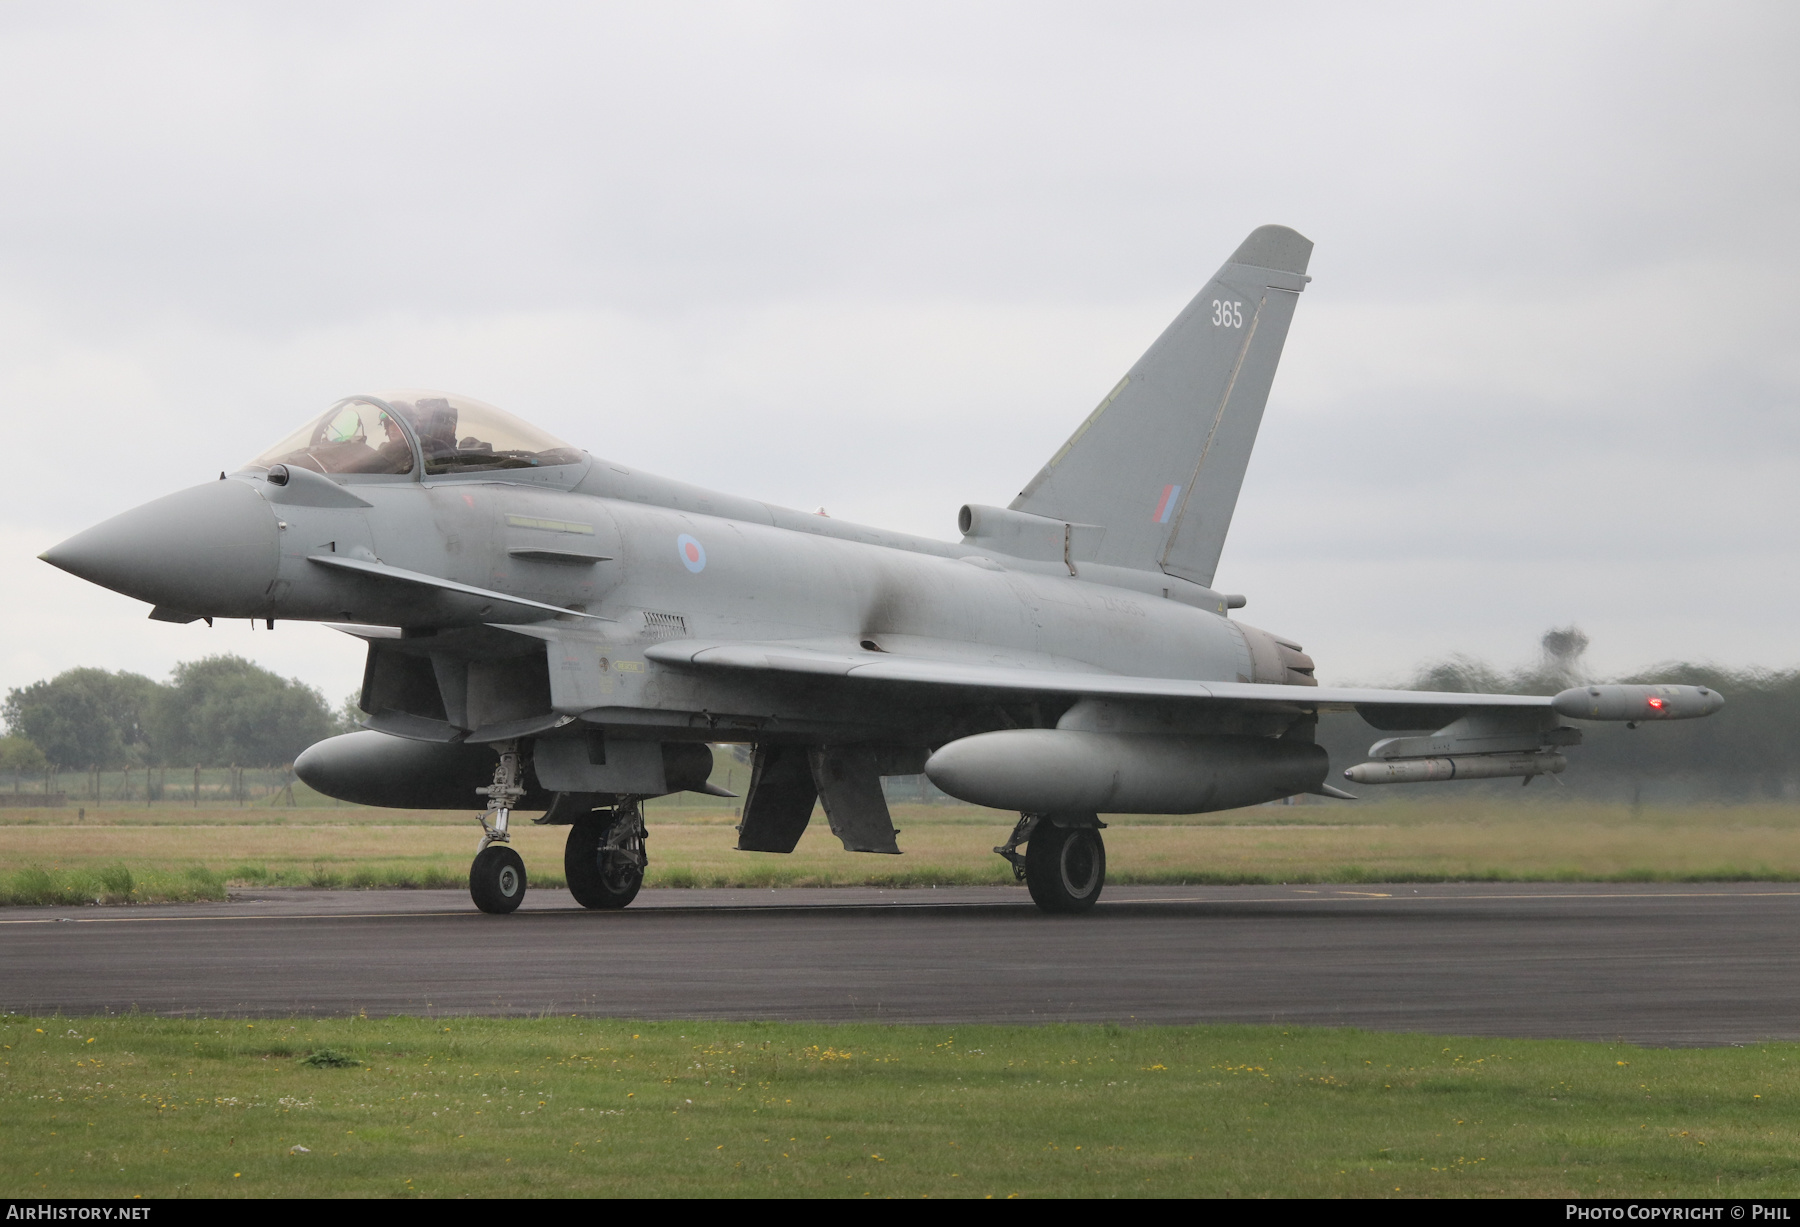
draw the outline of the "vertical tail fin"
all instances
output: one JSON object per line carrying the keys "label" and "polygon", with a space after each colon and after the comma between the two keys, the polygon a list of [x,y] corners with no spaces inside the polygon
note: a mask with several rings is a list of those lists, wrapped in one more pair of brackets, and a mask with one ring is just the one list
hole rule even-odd
{"label": "vertical tail fin", "polygon": [[1165,573],[1211,585],[1299,293],[1309,279],[1304,273],[1314,244],[1290,228],[1270,225],[1257,228],[1010,505],[1015,510],[1106,528],[1095,561]]}

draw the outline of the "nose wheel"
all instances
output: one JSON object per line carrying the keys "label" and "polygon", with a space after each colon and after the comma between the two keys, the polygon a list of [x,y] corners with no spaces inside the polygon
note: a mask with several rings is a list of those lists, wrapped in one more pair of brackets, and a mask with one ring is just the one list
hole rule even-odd
{"label": "nose wheel", "polygon": [[470,873],[470,893],[475,904],[481,911],[491,914],[507,914],[517,909],[525,896],[527,885],[526,869],[519,855],[508,845],[494,844],[480,851],[473,862]]}

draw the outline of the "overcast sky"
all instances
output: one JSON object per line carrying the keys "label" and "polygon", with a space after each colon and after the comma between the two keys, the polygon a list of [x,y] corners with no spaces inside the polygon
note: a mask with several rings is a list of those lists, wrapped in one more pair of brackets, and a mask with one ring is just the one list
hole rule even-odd
{"label": "overcast sky", "polygon": [[1451,650],[1519,664],[1550,624],[1579,623],[1602,675],[1677,657],[1792,667],[1800,589],[1800,314],[1793,287],[1800,188],[1800,8],[1790,4],[1215,5],[1195,4],[526,4],[84,5],[0,5],[0,403],[10,462],[0,490],[0,690],[87,663],[163,676],[175,661],[235,650],[341,697],[360,682],[360,646],[317,626],[154,625],[144,606],[55,572],[34,555],[96,520],[239,465],[340,395],[392,386],[439,386],[495,402],[600,455],[734,492],[949,539],[961,502],[1006,503],[1254,225],[1280,221],[1318,243],[1217,583],[1250,596],[1244,619],[1303,641],[1327,682],[1388,680]]}

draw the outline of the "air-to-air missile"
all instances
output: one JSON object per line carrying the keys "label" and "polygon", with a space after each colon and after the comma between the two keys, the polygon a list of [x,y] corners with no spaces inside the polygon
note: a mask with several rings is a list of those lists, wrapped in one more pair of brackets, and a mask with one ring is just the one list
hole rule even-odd
{"label": "air-to-air missile", "polygon": [[324,740],[298,757],[295,772],[319,792],[369,805],[482,808],[470,893],[483,911],[509,913],[524,896],[527,872],[508,835],[515,809],[569,828],[563,868],[574,897],[588,908],[621,907],[637,894],[646,862],[642,800],[682,790],[711,791],[712,744],[753,747],[737,847],[789,853],[820,802],[832,831],[850,851],[899,852],[881,781],[921,773],[952,797],[1020,814],[1000,852],[1047,911],[1084,911],[1098,899],[1106,875],[1101,813],[1209,812],[1310,793],[1341,797],[1313,735],[1320,711],[1353,710],[1390,736],[1346,775],[1365,784],[1559,772],[1581,734],[1562,720],[1630,722],[1709,715],[1723,700],[1694,686],[1588,687],[1551,697],[1322,688],[1301,645],[1232,617],[1245,602],[1212,582],[1313,245],[1291,229],[1256,229],[1007,507],[963,506],[957,542],[889,532],[671,481],[583,451],[480,400],[419,390],[347,397],[253,460],[85,531],[42,555],[60,568],[152,604],[151,618],[180,624],[229,617],[326,621],[366,641],[362,731]]}

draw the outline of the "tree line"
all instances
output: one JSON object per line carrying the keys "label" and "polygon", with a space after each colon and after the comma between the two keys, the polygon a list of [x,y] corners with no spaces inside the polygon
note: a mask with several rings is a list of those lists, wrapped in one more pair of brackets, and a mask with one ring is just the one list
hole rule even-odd
{"label": "tree line", "polygon": [[287,764],[312,743],[354,726],[347,711],[333,711],[320,691],[296,679],[286,679],[239,656],[221,654],[177,665],[165,683],[131,672],[80,667],[8,692],[0,711],[8,735],[0,739],[0,771],[37,771],[52,766],[66,770],[152,766],[258,766]]}

